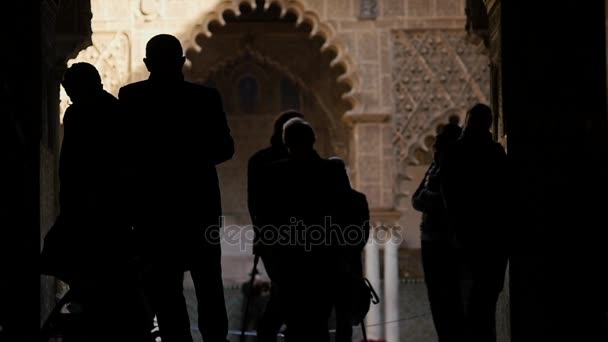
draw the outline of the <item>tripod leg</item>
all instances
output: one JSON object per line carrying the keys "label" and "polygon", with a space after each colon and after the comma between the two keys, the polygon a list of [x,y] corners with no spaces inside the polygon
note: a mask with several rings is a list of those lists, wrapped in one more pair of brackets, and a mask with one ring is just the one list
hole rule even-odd
{"label": "tripod leg", "polygon": [[361,324],[361,327],[363,339],[364,342],[368,342],[366,331],[365,324],[364,320],[362,320],[360,324]]}
{"label": "tripod leg", "polygon": [[240,342],[245,342],[245,333],[249,311],[249,303],[251,298],[253,297],[255,276],[257,272],[257,266],[259,262],[260,257],[256,254],[254,258],[254,261],[250,279],[248,293],[244,303],[245,307],[243,316],[242,320],[241,329]]}

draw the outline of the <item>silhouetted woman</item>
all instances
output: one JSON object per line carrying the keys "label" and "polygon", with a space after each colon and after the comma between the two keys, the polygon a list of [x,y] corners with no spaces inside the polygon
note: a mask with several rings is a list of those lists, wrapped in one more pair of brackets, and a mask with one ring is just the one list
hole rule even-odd
{"label": "silhouetted woman", "polygon": [[447,148],[459,138],[462,130],[458,125],[452,122],[446,125],[440,130],[434,145],[434,159],[421,183],[412,198],[413,207],[423,213],[421,225],[421,241],[422,261],[432,315],[439,342],[452,341],[463,341],[464,337],[463,322],[464,316],[461,292],[460,268],[455,247],[453,241],[453,235],[440,191],[440,161]]}

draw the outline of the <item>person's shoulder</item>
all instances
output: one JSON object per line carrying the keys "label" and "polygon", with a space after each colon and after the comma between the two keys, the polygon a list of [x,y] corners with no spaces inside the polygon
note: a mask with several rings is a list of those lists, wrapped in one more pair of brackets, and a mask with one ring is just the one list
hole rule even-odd
{"label": "person's shoulder", "polygon": [[210,96],[214,96],[219,94],[218,90],[215,88],[209,87],[201,84],[188,81],[184,81],[184,87],[190,91],[191,91]]}
{"label": "person's shoulder", "polygon": [[143,80],[137,82],[131,83],[120,88],[119,92],[120,96],[128,95],[130,94],[137,93],[147,90],[148,80]]}
{"label": "person's shoulder", "polygon": [[118,99],[112,94],[104,90],[101,99],[106,103],[110,105],[118,105]]}
{"label": "person's shoulder", "polygon": [[275,160],[268,163],[268,166],[274,168],[280,168],[289,167],[292,163],[293,165],[293,160],[292,160],[288,158],[280,158],[282,159]]}
{"label": "person's shoulder", "polygon": [[354,189],[351,189],[351,193],[352,197],[358,201],[358,202],[363,203],[363,202],[367,203],[367,196],[363,193]]}
{"label": "person's shoulder", "polygon": [[271,160],[272,154],[272,147],[267,147],[265,148],[260,150],[256,152],[249,158],[249,162],[252,163],[266,163],[274,161],[274,159]]}
{"label": "person's shoulder", "polygon": [[74,104],[69,105],[66,109],[63,116],[63,122],[64,126],[68,125],[69,127],[69,123],[71,123],[73,119],[71,118],[74,116],[74,112],[78,112],[78,107],[77,105],[73,103]]}
{"label": "person's shoulder", "polygon": [[345,164],[342,160],[336,159],[328,159],[322,158],[318,160],[322,166],[332,171],[344,171],[345,173]]}

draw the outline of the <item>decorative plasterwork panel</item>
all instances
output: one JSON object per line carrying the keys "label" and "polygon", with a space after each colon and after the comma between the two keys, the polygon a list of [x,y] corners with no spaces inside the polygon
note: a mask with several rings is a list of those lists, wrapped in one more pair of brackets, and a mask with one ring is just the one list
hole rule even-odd
{"label": "decorative plasterwork panel", "polygon": [[[130,42],[128,37],[125,33],[119,32],[97,32],[92,35],[93,45],[82,51],[73,59],[68,61],[68,67],[75,63],[82,62],[86,62],[95,66],[100,74],[105,90],[117,96],[119,89],[129,81],[130,67]],[[69,99],[63,87],[60,92],[60,107],[61,119],[69,103]]]}
{"label": "decorative plasterwork panel", "polygon": [[[429,135],[434,135],[437,124],[447,121],[447,117],[452,114],[459,114],[463,119],[467,109],[477,102],[488,103],[490,99],[490,75],[487,56],[480,53],[477,47],[466,42],[466,32],[447,30],[428,30],[424,31],[392,31],[393,53],[393,88],[395,103],[394,127],[395,131],[394,141],[398,174],[396,185],[401,189],[401,182],[409,180],[406,167],[420,163],[415,157],[413,151],[417,149],[429,150],[432,148],[426,145]],[[397,196],[403,196],[402,191],[397,190]]]}

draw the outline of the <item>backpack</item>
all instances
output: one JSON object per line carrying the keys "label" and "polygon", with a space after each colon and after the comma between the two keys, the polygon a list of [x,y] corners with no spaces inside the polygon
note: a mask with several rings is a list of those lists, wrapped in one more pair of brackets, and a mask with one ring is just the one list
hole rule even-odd
{"label": "backpack", "polygon": [[[344,258],[342,262],[352,264],[345,266],[347,277],[348,290],[347,295],[349,296],[351,320],[353,325],[361,325],[364,340],[367,341],[364,319],[370,309],[372,304],[378,304],[380,301],[379,297],[369,280],[365,278],[362,271],[363,267],[360,256],[369,238],[370,229],[369,222],[370,220],[368,203],[365,195],[361,193],[351,189],[342,203],[346,206],[342,208],[343,222],[348,226],[352,225],[361,228],[357,235],[360,235],[361,240],[356,243],[351,250],[354,254]],[[347,244],[351,244],[355,241],[348,241]]]}

